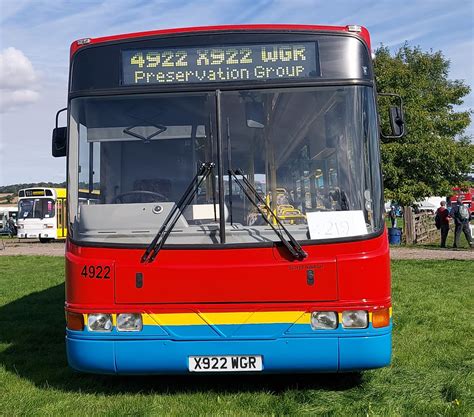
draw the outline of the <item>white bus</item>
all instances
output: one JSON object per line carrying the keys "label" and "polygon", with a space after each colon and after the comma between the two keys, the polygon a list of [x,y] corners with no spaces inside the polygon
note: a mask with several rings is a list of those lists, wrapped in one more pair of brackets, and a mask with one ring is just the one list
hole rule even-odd
{"label": "white bus", "polygon": [[19,191],[17,228],[18,227],[17,237],[21,239],[30,238],[37,238],[43,243],[57,239],[65,239],[67,234],[66,221],[66,189],[62,188],[27,188]]}
{"label": "white bus", "polygon": [[9,219],[12,218],[15,224],[16,226],[16,224],[18,209],[16,206],[0,206],[0,235],[11,235],[13,231],[11,231],[8,222]]}

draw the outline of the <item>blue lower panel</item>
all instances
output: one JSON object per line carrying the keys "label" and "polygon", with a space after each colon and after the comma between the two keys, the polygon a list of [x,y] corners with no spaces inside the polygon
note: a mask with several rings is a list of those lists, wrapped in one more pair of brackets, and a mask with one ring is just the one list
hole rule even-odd
{"label": "blue lower panel", "polygon": [[115,364],[115,354],[114,350],[115,342],[111,341],[101,341],[84,339],[80,340],[68,338],[66,336],[66,346],[68,362],[73,369],[84,372],[98,373],[113,374],[117,372]]}
{"label": "blue lower panel", "polygon": [[[117,371],[123,373],[145,372],[158,373],[173,373],[187,372],[189,355],[262,355],[264,371],[271,372],[286,372],[337,371],[338,355],[337,339],[318,339],[318,352],[308,348],[311,342],[303,339],[285,339],[261,341],[235,341],[213,342],[176,342],[172,341],[160,342],[149,341],[141,342],[138,347],[135,342],[116,343],[116,355]],[[130,352],[136,352],[137,356],[134,360],[130,361]]]}
{"label": "blue lower panel", "polygon": [[331,372],[368,369],[389,365],[391,350],[391,334],[378,336],[341,338],[337,337],[325,338],[321,337],[307,338],[282,338],[274,340],[246,340],[200,341],[142,340],[95,340],[66,338],[69,365],[78,371],[97,373],[144,374],[188,373],[188,356],[193,355],[263,355],[263,372]]}
{"label": "blue lower panel", "polygon": [[388,334],[381,336],[358,337],[344,338],[339,338],[339,371],[352,371],[364,369],[385,367],[391,363],[391,333]]}

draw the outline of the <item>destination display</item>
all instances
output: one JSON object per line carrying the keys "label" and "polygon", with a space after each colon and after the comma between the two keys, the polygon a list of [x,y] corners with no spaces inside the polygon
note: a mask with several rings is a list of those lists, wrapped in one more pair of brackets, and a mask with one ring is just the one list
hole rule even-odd
{"label": "destination display", "polygon": [[31,190],[25,190],[25,195],[26,197],[39,196],[45,196],[45,191],[40,189],[35,189]]}
{"label": "destination display", "polygon": [[319,77],[320,73],[317,46],[317,42],[302,42],[298,43],[256,44],[184,48],[169,48],[122,50],[122,85],[187,84],[218,82],[227,82],[306,79]]}

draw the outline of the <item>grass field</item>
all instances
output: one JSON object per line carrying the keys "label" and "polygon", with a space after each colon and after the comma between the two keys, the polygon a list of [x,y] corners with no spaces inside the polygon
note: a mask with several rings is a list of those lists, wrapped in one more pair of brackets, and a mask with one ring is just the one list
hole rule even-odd
{"label": "grass field", "polygon": [[345,416],[438,415],[468,416],[473,414],[473,327],[470,320],[473,310],[472,264],[465,261],[398,261],[393,263],[394,326],[394,346],[393,363],[390,368],[368,371],[361,374],[252,377],[171,377],[167,376],[123,377],[94,376],[77,374],[67,368],[64,348],[63,279],[63,260],[59,258],[37,257],[0,257],[0,415],[204,415],[341,415]]}

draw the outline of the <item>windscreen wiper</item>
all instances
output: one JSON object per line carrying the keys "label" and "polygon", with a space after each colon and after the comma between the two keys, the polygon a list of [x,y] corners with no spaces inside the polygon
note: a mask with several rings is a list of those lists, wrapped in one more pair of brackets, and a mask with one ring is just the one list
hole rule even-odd
{"label": "windscreen wiper", "polygon": [[200,186],[207,177],[213,173],[214,163],[210,162],[201,163],[201,166],[198,172],[194,177],[186,190],[178,202],[169,213],[154,239],[152,241],[148,246],[141,259],[142,263],[147,262],[152,263],[165,243],[182,212],[190,203],[197,193]]}
{"label": "windscreen wiper", "polygon": [[146,136],[144,136],[132,130],[133,129],[139,126],[140,125],[134,125],[123,129],[123,133],[142,140],[145,143],[150,143],[151,139],[167,130],[167,127],[162,125],[153,124],[152,126],[156,128],[157,130],[150,135]]}
{"label": "windscreen wiper", "polygon": [[[239,169],[235,170],[229,169],[229,175],[233,177],[235,181],[249,200],[254,206],[274,231],[293,257],[300,260],[305,259],[308,255],[297,241],[285,227],[276,214],[273,213],[271,209],[250,182],[245,176],[242,170]],[[273,220],[278,224],[279,228],[276,228],[272,222]],[[259,203],[266,209],[266,214],[258,204]],[[242,182],[237,178],[237,174],[242,177]],[[287,237],[283,236],[283,232]]]}
{"label": "windscreen wiper", "polygon": [[[159,123],[155,123],[142,117],[135,116],[130,114],[129,116],[140,121],[142,123],[135,124],[124,129],[123,128],[123,133],[142,140],[145,143],[150,143],[151,139],[158,135],[159,135],[167,130],[167,127]],[[143,125],[153,127],[157,130],[150,135],[146,136],[132,130]],[[157,115],[153,116],[154,119],[159,113]]]}

